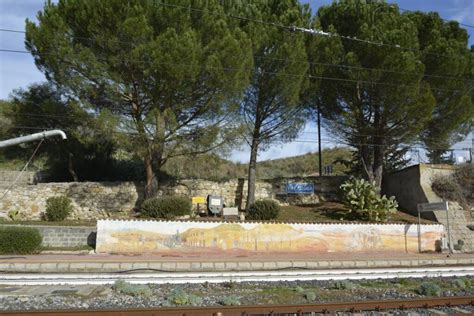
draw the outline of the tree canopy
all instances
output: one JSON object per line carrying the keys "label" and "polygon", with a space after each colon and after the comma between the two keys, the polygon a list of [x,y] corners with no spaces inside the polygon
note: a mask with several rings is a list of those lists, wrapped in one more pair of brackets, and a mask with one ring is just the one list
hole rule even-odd
{"label": "tree canopy", "polygon": [[[4,116],[11,123],[7,131],[9,138],[38,132],[43,130],[62,129],[67,135],[68,139],[64,140],[47,139],[38,149],[37,155],[46,158],[46,167],[51,177],[58,181],[102,180],[110,177],[112,172],[112,155],[116,148],[113,130],[115,123],[106,112],[96,115],[87,112],[79,106],[78,102],[64,97],[63,93],[49,83],[31,85],[27,90],[17,90],[13,92],[11,100],[5,101]],[[17,147],[11,147],[4,153],[10,157],[22,157],[25,153],[24,148],[29,148],[28,155],[37,144],[32,143]]]}
{"label": "tree canopy", "polygon": [[[413,14],[401,14],[397,6],[377,1],[363,2],[344,0],[320,8],[313,22],[313,27],[336,35],[341,34],[345,36],[313,37],[308,44],[310,60],[320,63],[311,68],[312,75],[320,80],[313,81],[312,94],[315,101],[320,104],[327,127],[338,140],[357,149],[356,155],[367,177],[380,188],[384,166],[391,158],[400,156],[407,146],[419,140],[420,133],[427,130],[437,112],[442,111],[444,105],[442,87],[436,84],[441,80],[428,79],[427,75],[442,73],[440,64],[433,61],[431,53],[442,54],[443,50],[438,49],[432,35],[432,42],[421,32],[427,28],[420,27]],[[465,59],[467,47],[465,32],[456,24],[450,23],[445,32],[455,56]],[[455,85],[448,85],[449,95],[454,97],[451,110],[463,108],[467,103],[459,100],[464,98],[465,90]],[[466,62],[458,65],[458,76],[466,73]],[[443,59],[455,58],[451,55]],[[445,23],[437,17],[439,23]]]}
{"label": "tree canopy", "polygon": [[205,152],[226,141],[233,129],[232,116],[236,110],[236,100],[248,80],[248,72],[252,65],[250,40],[239,28],[229,27],[224,16],[211,13],[223,13],[222,8],[217,0],[193,3],[193,10],[156,1],[126,1],[72,0],[55,3],[47,2],[42,11],[38,13],[38,23],[27,21],[26,30],[26,44],[38,67],[50,81],[65,89],[83,104],[97,111],[108,109],[120,118],[120,131],[128,134],[127,142],[133,153],[144,161],[147,179],[146,196],[155,194],[157,181],[156,175],[166,161],[172,157],[197,152]]}
{"label": "tree canopy", "polygon": [[240,27],[249,35],[252,41],[252,48],[254,69],[251,74],[250,82],[244,91],[240,112],[246,127],[244,137],[250,148],[250,158],[248,174],[248,188],[247,209],[255,201],[255,183],[258,151],[270,144],[289,141],[295,138],[306,120],[300,101],[300,96],[307,82],[307,72],[308,68],[304,34],[285,31],[270,24],[274,23],[286,25],[304,26],[309,22],[310,16],[309,7],[300,4],[294,0],[259,2],[233,7],[231,11],[241,16],[250,14],[252,20],[262,20],[271,23],[268,25],[245,21],[240,23]]}

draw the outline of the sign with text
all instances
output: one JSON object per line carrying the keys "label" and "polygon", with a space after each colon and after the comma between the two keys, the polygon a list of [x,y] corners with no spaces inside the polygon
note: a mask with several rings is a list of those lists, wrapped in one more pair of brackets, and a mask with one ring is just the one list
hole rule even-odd
{"label": "sign with text", "polygon": [[195,204],[205,204],[206,202],[206,197],[202,196],[194,196],[196,197],[192,197],[192,203]]}
{"label": "sign with text", "polygon": [[288,193],[301,194],[313,194],[314,192],[314,184],[312,183],[288,183],[286,188],[286,192]]}
{"label": "sign with text", "polygon": [[438,203],[421,203],[417,205],[419,213],[420,212],[424,212],[441,211],[445,211],[448,209],[448,205],[447,202],[440,202]]}

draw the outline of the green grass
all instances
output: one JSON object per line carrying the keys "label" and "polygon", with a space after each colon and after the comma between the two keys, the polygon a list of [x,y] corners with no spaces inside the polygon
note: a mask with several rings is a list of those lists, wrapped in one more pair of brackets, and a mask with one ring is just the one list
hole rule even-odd
{"label": "green grass", "polygon": [[[313,205],[301,206],[282,206],[277,220],[282,221],[297,221],[320,222],[347,222],[355,220],[348,211],[347,207],[344,204],[336,202],[322,202]],[[390,217],[389,222],[416,223],[418,222],[417,217],[398,211]],[[421,223],[434,223],[431,221],[422,219]]]}
{"label": "green grass", "polygon": [[311,206],[282,206],[277,220],[284,221],[299,221],[322,222],[329,222],[338,221],[347,214],[347,210],[343,204],[334,202],[321,202],[323,203],[318,203]]}

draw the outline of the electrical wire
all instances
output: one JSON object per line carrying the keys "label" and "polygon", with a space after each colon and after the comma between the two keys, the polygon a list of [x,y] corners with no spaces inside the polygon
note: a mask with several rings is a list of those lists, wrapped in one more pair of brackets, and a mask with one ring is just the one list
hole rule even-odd
{"label": "electrical wire", "polygon": [[[300,78],[305,77],[309,79],[315,79],[335,81],[344,82],[349,82],[361,84],[378,85],[390,86],[394,87],[413,88],[417,89],[420,85],[412,85],[373,81],[353,79],[349,79],[321,76],[306,75],[267,71],[265,74],[267,75],[280,76],[284,76],[296,78]],[[135,60],[131,61],[146,63],[152,63],[164,65],[178,66],[187,67],[203,67],[200,65],[195,65],[179,63],[159,62],[153,61]],[[238,72],[245,71],[253,71],[256,69],[244,68],[221,67],[213,66],[206,66],[207,69],[217,69],[227,71],[234,71]],[[453,89],[437,88],[429,87],[433,91],[461,92],[466,92],[458,89]],[[20,53],[29,54],[30,52],[26,51],[14,50],[0,48],[0,52]],[[49,53],[50,55],[54,55],[53,53]]]}
{"label": "electrical wire", "polygon": [[[334,137],[330,138],[327,134],[326,138],[322,138],[321,143],[325,143],[337,145],[343,145],[353,147],[358,146],[381,147],[389,147],[389,145],[370,143],[361,142],[353,143],[341,141],[341,139]],[[451,151],[452,150],[463,151],[470,150],[468,149],[435,148],[421,146],[411,145],[401,145],[405,148],[416,149],[423,149]],[[16,126],[14,125],[9,128],[18,129],[43,130],[47,130],[54,127],[40,127],[20,126]],[[303,139],[298,138],[291,141],[291,142],[304,143],[312,143],[317,144],[318,142],[317,140]],[[134,132],[118,131],[108,131],[108,133],[120,134],[136,136],[140,134]]]}
{"label": "electrical wire", "polygon": [[[470,28],[474,28],[474,26],[464,23],[453,20],[451,20],[440,17],[441,20],[448,22],[455,22],[462,26]],[[417,11],[406,9],[399,7],[398,8],[399,10],[407,12],[416,13],[421,11]]]}
{"label": "electrical wire", "polygon": [[41,139],[41,140],[38,144],[33,152],[33,153],[23,168],[17,176],[11,185],[5,190],[3,194],[0,198],[0,201],[2,201],[10,190],[14,187],[28,166],[32,161],[37,152],[44,140],[45,139]]}
{"label": "electrical wire", "polygon": [[[331,63],[325,63],[308,61],[291,59],[286,59],[276,58],[264,56],[254,55],[254,58],[258,59],[262,59],[286,61],[296,62],[307,63],[311,65],[318,65],[330,67],[335,67],[342,68],[363,70],[394,73],[413,75],[419,76],[421,74],[417,73],[400,71],[386,69],[365,67],[357,66],[343,65]],[[474,82],[474,79],[465,78],[461,77],[447,76],[427,74],[423,74],[424,77],[444,79],[458,80],[463,81]],[[27,33],[24,31],[9,29],[0,29],[0,32],[8,32],[24,34]],[[0,51],[7,52],[28,53],[30,52],[25,51],[10,49],[4,49]],[[97,41],[96,39],[88,37],[70,36],[72,38],[83,39],[93,41]],[[128,44],[135,44],[135,43],[113,39],[112,41],[119,43]]]}

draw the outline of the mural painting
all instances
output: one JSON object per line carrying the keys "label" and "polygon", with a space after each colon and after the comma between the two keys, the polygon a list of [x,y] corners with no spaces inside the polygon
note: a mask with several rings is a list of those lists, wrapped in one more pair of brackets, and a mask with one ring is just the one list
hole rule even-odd
{"label": "mural painting", "polygon": [[[266,253],[281,253],[356,252],[418,252],[418,237],[416,225],[405,224],[308,224],[286,223],[244,223],[159,221],[129,221],[99,220],[97,224],[98,230],[96,251],[102,253],[188,253],[197,252],[201,254],[210,253],[222,254],[236,252],[243,254]],[[444,227],[440,225],[421,225],[421,247],[423,251],[435,251],[435,244],[444,235]]]}

